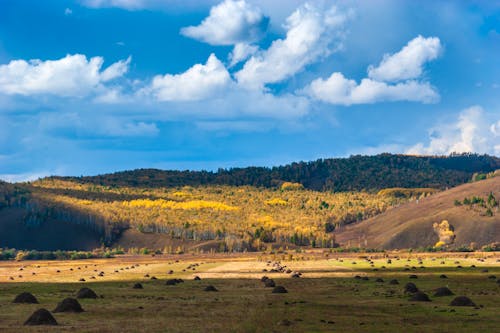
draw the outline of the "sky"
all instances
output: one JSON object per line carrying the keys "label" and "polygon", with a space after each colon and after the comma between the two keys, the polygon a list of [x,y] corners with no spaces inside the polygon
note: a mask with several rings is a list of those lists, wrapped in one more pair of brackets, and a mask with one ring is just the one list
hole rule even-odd
{"label": "sky", "polygon": [[370,155],[384,152],[423,155],[471,152],[500,156],[500,1],[310,0],[189,0],[1,0],[0,5],[0,178],[9,181],[26,181],[49,175],[90,175],[140,168],[210,170],[233,167],[282,165],[292,162],[359,154]]}

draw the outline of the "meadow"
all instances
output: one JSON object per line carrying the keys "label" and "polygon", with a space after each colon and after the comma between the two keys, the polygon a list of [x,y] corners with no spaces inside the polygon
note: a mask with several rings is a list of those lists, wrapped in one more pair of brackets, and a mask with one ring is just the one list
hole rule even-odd
{"label": "meadow", "polygon": [[[70,332],[329,332],[334,331],[357,332],[496,332],[500,326],[499,283],[500,271],[500,253],[415,253],[407,252],[365,253],[337,253],[310,250],[304,253],[271,253],[194,255],[120,256],[116,258],[67,261],[0,261],[0,332]],[[21,326],[33,311],[42,307],[52,311],[63,298],[72,297],[82,287],[89,287],[100,296],[96,299],[79,299],[80,304],[85,311],[81,313],[53,313],[59,326]],[[430,297],[430,302],[408,301],[411,295],[403,292],[407,282],[412,282]],[[13,297],[22,292],[31,292],[41,304],[12,304]],[[456,295],[470,297],[476,307],[457,307],[448,305]],[[276,294],[260,280],[264,275],[273,280],[276,285],[285,287],[288,293]],[[434,297],[434,289],[446,286],[453,292],[454,296]],[[166,280],[183,279],[183,283],[166,286]],[[209,285],[215,286],[217,292],[203,291]],[[137,282],[142,283],[143,289],[131,288]],[[389,284],[390,279],[398,279],[399,285]],[[301,273],[297,279],[291,275]]]}

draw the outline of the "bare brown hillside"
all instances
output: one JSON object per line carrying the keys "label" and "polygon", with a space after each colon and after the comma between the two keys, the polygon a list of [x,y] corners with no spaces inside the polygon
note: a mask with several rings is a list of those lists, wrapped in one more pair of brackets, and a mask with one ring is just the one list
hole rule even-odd
{"label": "bare brown hillside", "polygon": [[433,245],[439,240],[433,229],[433,223],[448,220],[453,227],[456,237],[452,247],[469,246],[472,242],[480,246],[500,241],[500,212],[497,206],[493,211],[494,216],[486,216],[484,208],[474,207],[467,205],[455,206],[455,200],[463,201],[467,197],[477,196],[487,198],[491,191],[496,198],[500,198],[500,176],[481,181],[462,185],[439,193],[418,201],[414,201],[391,209],[382,214],[350,226],[337,233],[336,240],[342,245],[389,249],[400,248],[415,248]]}

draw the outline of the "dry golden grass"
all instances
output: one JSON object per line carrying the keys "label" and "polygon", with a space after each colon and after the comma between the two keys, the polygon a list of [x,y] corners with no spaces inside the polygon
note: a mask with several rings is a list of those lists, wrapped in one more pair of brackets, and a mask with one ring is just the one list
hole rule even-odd
{"label": "dry golden grass", "polygon": [[[112,259],[98,260],[39,262],[0,262],[0,332],[250,332],[329,332],[333,331],[354,332],[494,332],[500,325],[498,297],[500,292],[497,282],[486,277],[491,274],[500,275],[499,254],[487,253],[460,254],[456,253],[422,254],[409,253],[363,254],[330,254],[319,251],[296,254],[272,254],[195,256],[126,256]],[[21,324],[36,309],[42,307],[52,310],[58,301],[71,296],[82,286],[88,286],[105,298],[80,300],[85,312],[79,314],[63,313],[53,314],[60,325],[56,327],[25,327]],[[467,295],[482,308],[453,308],[448,305],[452,297],[432,297],[432,289],[446,285],[458,295]],[[415,282],[419,288],[431,296],[432,303],[411,303],[402,291],[404,284],[409,281]],[[70,269],[85,266],[89,268],[82,273],[91,274],[94,269],[105,271],[105,276],[94,282],[79,283],[74,281],[77,276]],[[276,259],[291,269],[304,273],[300,279],[290,278],[290,274],[261,272],[270,268]],[[258,280],[265,274],[287,288],[288,294],[274,294]],[[23,291],[29,291],[39,299],[40,305],[11,304],[14,296]],[[4,279],[7,275],[27,274],[33,270],[37,270],[36,276],[7,283]],[[186,282],[173,286],[165,286],[166,278],[183,278]],[[220,292],[208,293],[202,290],[208,284],[215,285]],[[420,261],[426,267],[405,272],[405,266],[419,266]],[[397,278],[401,284],[393,287],[386,282],[392,278]],[[195,271],[181,271],[194,263],[200,264]],[[141,281],[145,289],[131,289],[132,284]],[[156,275],[159,279],[154,281],[143,277],[145,273]],[[353,275],[369,276],[369,281],[355,280]],[[107,272],[126,267],[130,268],[114,275]],[[417,280],[408,280],[409,273],[419,275]],[[202,281],[192,281],[194,274],[201,276]],[[375,277],[384,278],[384,283],[373,282]],[[438,277],[443,272],[449,279],[443,280]],[[391,258],[392,264],[387,263],[387,255]],[[463,269],[456,268],[458,260]],[[170,269],[174,270],[174,274],[166,274]]]}

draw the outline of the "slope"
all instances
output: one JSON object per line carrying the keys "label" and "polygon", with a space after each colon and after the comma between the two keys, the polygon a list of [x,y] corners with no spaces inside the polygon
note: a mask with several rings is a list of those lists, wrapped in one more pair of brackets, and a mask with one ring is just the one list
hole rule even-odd
{"label": "slope", "polygon": [[[421,200],[415,201],[390,209],[379,215],[346,227],[336,234],[336,241],[343,245],[390,249],[399,248],[414,248],[432,246],[440,240],[432,225],[446,219],[454,229],[455,239],[451,247],[470,246],[472,242],[478,247],[500,241],[500,212],[497,204],[491,211],[492,216],[488,216],[487,207],[481,207],[481,204],[468,204],[468,202],[474,202],[474,197],[485,200],[492,192],[495,198],[500,198],[500,177],[493,178],[466,184],[444,191]],[[464,198],[467,204],[463,204]]]}

